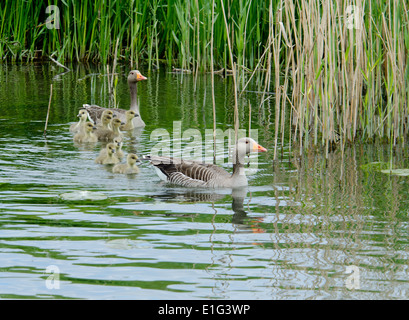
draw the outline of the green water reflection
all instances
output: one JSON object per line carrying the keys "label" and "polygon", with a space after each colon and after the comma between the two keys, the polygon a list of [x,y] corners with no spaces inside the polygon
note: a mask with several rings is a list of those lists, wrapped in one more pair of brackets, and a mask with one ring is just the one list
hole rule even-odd
{"label": "green water reflection", "polygon": [[[318,153],[299,156],[296,149],[285,142],[280,147],[280,160],[273,163],[274,133],[274,105],[266,103],[261,113],[257,112],[261,97],[254,93],[245,93],[240,100],[241,127],[248,129],[248,112],[252,105],[251,127],[258,130],[258,141],[271,152],[258,156],[258,167],[249,178],[249,187],[234,194],[229,190],[191,190],[162,184],[149,164],[142,164],[140,174],[129,177],[112,174],[109,168],[93,163],[101,145],[89,148],[75,146],[68,129],[83,103],[108,104],[106,77],[84,78],[87,74],[101,71],[94,67],[72,66],[73,71],[56,78],[60,71],[52,65],[0,65],[0,298],[137,299],[405,299],[409,296],[408,255],[408,177],[391,176],[374,170],[362,170],[362,165],[376,162],[391,163],[390,146],[359,145],[347,148],[343,156],[338,149],[327,159]],[[212,127],[211,79],[208,75],[193,76],[140,70],[149,78],[138,87],[141,115],[147,125],[141,133],[125,136],[124,150],[142,155],[149,152],[154,144],[149,137],[152,131],[160,127],[172,131],[174,121],[181,121],[182,129],[195,128],[202,133]],[[232,79],[216,77],[217,127],[223,130],[233,127]],[[76,190],[100,192],[108,196],[106,200],[66,201],[59,195]],[[409,168],[407,150],[398,148],[393,150],[392,163],[395,168]],[[46,288],[47,266],[58,266],[60,285],[58,289]],[[128,88],[124,76],[118,80],[117,101],[126,108],[129,104]],[[355,288],[347,288],[347,266],[358,266],[359,280]],[[53,84],[53,96],[47,134],[43,135],[51,84]],[[128,74],[127,66],[119,66],[120,75]]]}

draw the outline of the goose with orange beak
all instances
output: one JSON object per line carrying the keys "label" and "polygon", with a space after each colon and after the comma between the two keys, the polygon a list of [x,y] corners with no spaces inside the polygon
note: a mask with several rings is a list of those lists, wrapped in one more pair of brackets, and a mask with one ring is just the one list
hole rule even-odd
{"label": "goose with orange beak", "polygon": [[[135,111],[135,116],[132,121],[135,128],[140,127],[144,127],[145,124],[141,117],[138,103],[137,98],[137,85],[139,81],[147,80],[147,78],[141,74],[138,70],[131,70],[129,73],[127,78],[130,91],[130,106],[129,110]],[[111,110],[116,118],[117,117],[122,122],[126,123],[127,119],[126,114],[127,109],[113,108],[106,108],[95,105],[84,104],[83,108],[87,110],[89,115],[89,119],[95,124],[99,124],[101,121],[102,113],[106,110]]]}

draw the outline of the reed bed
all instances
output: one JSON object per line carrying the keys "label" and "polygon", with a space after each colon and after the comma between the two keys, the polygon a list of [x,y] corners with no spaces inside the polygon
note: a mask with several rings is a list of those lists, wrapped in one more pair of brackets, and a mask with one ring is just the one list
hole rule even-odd
{"label": "reed bed", "polygon": [[[235,91],[241,103],[250,87],[260,92],[258,108],[253,108],[253,115],[257,114],[262,124],[275,126],[275,160],[278,156],[277,147],[288,140],[302,152],[307,149],[321,147],[327,155],[337,145],[343,153],[346,145],[358,141],[372,142],[376,140],[387,141],[393,146],[406,141],[408,127],[409,29],[409,8],[405,1],[340,0],[336,1],[308,0],[272,0],[268,1],[200,0],[109,0],[59,1],[5,0],[0,3],[0,59],[11,61],[31,61],[38,58],[52,56],[64,64],[71,61],[99,63],[105,65],[123,61],[135,67],[142,63],[150,69],[176,67],[193,73],[226,71],[234,73]],[[60,12],[60,29],[48,29],[46,23],[46,7],[55,4]]]}
{"label": "reed bed", "polygon": [[408,8],[404,1],[391,2],[383,1],[376,2],[366,0],[325,2],[303,0],[296,4],[287,0],[283,4],[282,15],[276,17],[284,26],[280,33],[285,34],[283,30],[287,30],[286,41],[282,42],[288,59],[280,68],[288,68],[292,76],[291,92],[285,84],[281,92],[288,95],[291,106],[292,123],[295,127],[294,138],[299,142],[301,151],[303,145],[324,145],[327,155],[333,144],[339,142],[343,152],[345,144],[357,140],[371,141],[378,138],[388,141],[394,146],[399,140],[405,144],[407,133],[409,91],[407,85],[409,70],[409,29]]}
{"label": "reed bed", "polygon": [[[198,0],[94,0],[76,1],[26,0],[5,0],[0,3],[0,58],[15,61],[29,61],[42,56],[56,55],[59,60],[67,62],[71,61],[92,62],[105,64],[114,58],[116,40],[119,39],[119,58],[137,65],[141,62],[148,63],[149,68],[156,68],[162,63],[194,71],[208,71],[210,67],[210,45],[212,23],[214,28],[214,63],[217,68],[228,67],[230,63],[221,2],[216,0],[212,11],[212,1]],[[266,6],[255,1],[244,2],[229,0],[224,2],[229,27],[232,31],[232,43],[238,65],[253,68],[263,44],[263,34],[268,32],[268,23],[263,23]],[[46,8],[52,5],[58,6],[60,23],[59,29],[47,29],[46,20],[51,15],[46,13]]]}

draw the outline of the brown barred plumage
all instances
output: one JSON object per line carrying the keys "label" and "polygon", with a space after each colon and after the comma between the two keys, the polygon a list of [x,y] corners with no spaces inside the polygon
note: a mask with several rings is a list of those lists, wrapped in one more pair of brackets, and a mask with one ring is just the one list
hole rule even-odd
{"label": "brown barred plumage", "polygon": [[263,152],[268,151],[259,145],[252,138],[243,138],[238,141],[235,151],[237,153],[238,163],[233,164],[233,174],[228,173],[226,170],[215,165],[196,161],[189,161],[170,157],[156,156],[143,156],[143,160],[149,160],[163,175],[168,182],[181,186],[190,187],[200,187],[221,188],[226,187],[230,188],[247,186],[247,178],[243,172],[244,156],[252,151]]}

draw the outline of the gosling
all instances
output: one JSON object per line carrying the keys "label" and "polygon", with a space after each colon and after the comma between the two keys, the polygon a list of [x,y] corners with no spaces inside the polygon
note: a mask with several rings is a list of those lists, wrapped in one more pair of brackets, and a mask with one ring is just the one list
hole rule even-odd
{"label": "gosling", "polygon": [[123,135],[120,130],[119,128],[122,123],[118,118],[114,118],[111,120],[111,124],[112,130],[106,129],[96,130],[95,133],[97,136],[99,141],[106,142],[112,142],[115,137],[119,138],[122,140]]}
{"label": "gosling", "polygon": [[74,135],[73,140],[78,143],[94,143],[98,141],[98,137],[93,133],[94,127],[95,126],[91,123],[89,122],[86,122],[84,126],[84,130],[82,130]]}
{"label": "gosling", "polygon": [[124,157],[124,153],[122,149],[122,144],[123,146],[122,139],[120,137],[116,137],[113,139],[113,143],[116,144],[116,154],[119,159],[122,159]]}
{"label": "gosling", "polygon": [[95,163],[102,164],[116,164],[120,162],[119,158],[115,155],[116,149],[115,144],[111,143],[108,143],[105,149],[102,149],[99,155],[95,160]]}
{"label": "gosling", "polygon": [[78,114],[77,116],[79,119],[80,120],[76,123],[71,124],[69,131],[73,133],[75,133],[79,132],[84,129],[85,124],[88,117],[88,113],[87,110],[83,109],[81,109]]}
{"label": "gosling", "polygon": [[106,113],[102,115],[101,119],[101,123],[100,123],[96,125],[98,131],[99,130],[112,130],[112,128],[110,124],[112,119],[113,119],[113,116],[108,113],[108,111],[111,112],[113,111],[111,111],[107,110],[103,112]]}
{"label": "gosling", "polygon": [[[117,116],[111,111],[113,110],[108,109],[104,110],[101,116],[102,117],[95,122],[92,118],[90,114],[88,112],[88,118],[90,122],[95,123],[95,124],[98,129],[101,125],[103,115],[109,115],[113,118]],[[84,108],[85,108],[90,105],[86,104],[83,104]]]}
{"label": "gosling", "polygon": [[125,131],[129,131],[134,129],[135,128],[133,122],[133,120],[134,118],[139,116],[136,112],[132,110],[129,110],[125,112],[126,120],[125,124],[124,124],[120,126],[120,130]]}
{"label": "gosling", "polygon": [[[121,159],[124,157],[124,153],[122,149],[122,143],[121,139],[117,138],[114,138],[114,140],[112,143],[115,147],[115,155],[119,158],[117,159]],[[101,149],[100,154],[99,152],[99,157],[107,157],[108,153],[108,148],[104,147],[106,148]]]}
{"label": "gosling", "polygon": [[125,164],[117,164],[113,167],[112,171],[113,173],[128,174],[134,174],[139,173],[139,169],[136,163],[138,159],[138,158],[135,154],[131,153],[127,155],[127,163]]}

